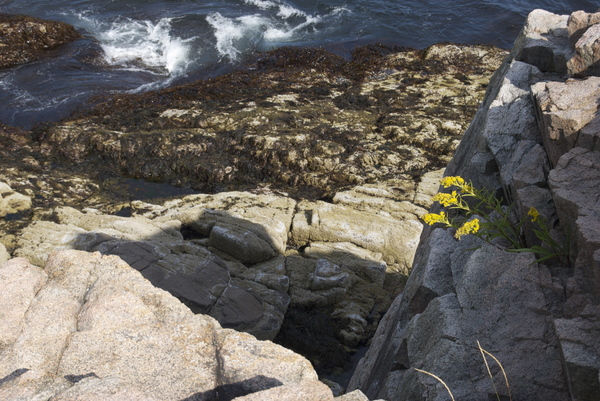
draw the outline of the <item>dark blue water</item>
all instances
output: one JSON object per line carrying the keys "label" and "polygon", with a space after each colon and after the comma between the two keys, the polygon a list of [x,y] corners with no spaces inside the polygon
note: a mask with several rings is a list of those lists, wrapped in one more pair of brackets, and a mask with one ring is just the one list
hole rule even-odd
{"label": "dark blue water", "polygon": [[319,46],[345,56],[356,46],[375,42],[420,48],[443,41],[473,44],[491,44],[510,49],[530,10],[540,8],[563,15],[576,10],[595,11],[600,7],[600,2],[585,0],[537,0],[529,1],[503,0],[309,0],[57,0],[0,0],[0,12],[27,15],[70,23],[79,29],[85,38],[54,51],[45,59],[13,69],[0,70],[0,123],[29,127],[38,122],[58,120],[84,104],[91,95],[152,90],[225,72],[241,62],[252,52],[269,50],[283,46]]}

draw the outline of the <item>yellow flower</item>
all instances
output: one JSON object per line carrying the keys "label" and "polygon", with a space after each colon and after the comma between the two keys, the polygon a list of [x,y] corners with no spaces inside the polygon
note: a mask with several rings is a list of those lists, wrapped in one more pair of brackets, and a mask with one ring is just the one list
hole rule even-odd
{"label": "yellow flower", "polygon": [[464,179],[462,177],[458,176],[447,176],[449,177],[444,177],[441,181],[441,185],[445,188],[447,188],[451,186],[457,186],[462,188],[465,184],[466,184]]}
{"label": "yellow flower", "polygon": [[534,222],[536,222],[538,219],[540,214],[539,213],[535,207],[531,207],[528,212],[528,215],[533,217],[532,218],[531,221]]}
{"label": "yellow flower", "polygon": [[443,205],[445,207],[456,205],[459,203],[458,199],[458,195],[456,191],[453,191],[451,194],[447,193],[439,193],[435,195],[432,199],[434,202],[436,201]]}
{"label": "yellow flower", "polygon": [[465,223],[459,228],[457,230],[455,234],[455,237],[460,240],[460,238],[464,235],[470,234],[478,232],[480,228],[479,221],[478,219],[474,219]]}
{"label": "yellow flower", "polygon": [[423,219],[427,225],[433,225],[439,223],[449,224],[449,222],[446,213],[442,211],[438,214],[430,213],[423,216]]}
{"label": "yellow flower", "polygon": [[458,176],[451,176],[445,177],[441,180],[441,185],[445,188],[449,188],[447,187],[454,186],[459,187],[462,192],[472,194],[475,190],[473,186],[465,181],[462,177]]}

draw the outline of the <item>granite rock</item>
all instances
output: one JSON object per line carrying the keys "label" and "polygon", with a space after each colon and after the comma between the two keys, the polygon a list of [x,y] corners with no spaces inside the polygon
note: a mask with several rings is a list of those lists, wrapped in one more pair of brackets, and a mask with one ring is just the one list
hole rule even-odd
{"label": "granite rock", "polygon": [[62,400],[89,399],[124,399],[147,400],[179,400],[191,397],[201,400],[212,400],[217,395],[231,399],[275,387],[315,382],[317,377],[309,362],[290,351],[269,342],[262,342],[249,335],[224,329],[212,318],[195,314],[166,292],[154,287],[137,272],[117,257],[70,250],[52,254],[43,270],[21,258],[13,259],[0,268],[4,289],[7,282],[14,283],[0,297],[3,312],[12,329],[2,332],[0,375],[5,378],[0,393],[3,399],[57,398]]}
{"label": "granite rock", "polygon": [[572,79],[565,82],[541,82],[533,86],[532,90],[536,100],[536,109],[539,114],[539,118],[544,146],[549,156],[552,166],[556,167],[558,161],[561,156],[577,145],[581,130],[589,124],[596,116],[600,94],[600,77],[591,77],[581,80]]}
{"label": "granite rock", "polygon": [[579,40],[589,28],[593,25],[600,23],[600,13],[589,13],[580,10],[572,13],[569,17],[567,23],[567,30],[569,38],[570,45],[574,47]]}
{"label": "granite rock", "polygon": [[567,67],[569,75],[574,76],[597,76],[600,72],[600,24],[595,24],[588,28],[578,40],[575,45],[575,54],[571,57],[567,63]]}
{"label": "granite rock", "polygon": [[0,243],[0,265],[4,264],[4,263],[10,259],[10,254],[8,253],[4,244]]}
{"label": "granite rock", "polygon": [[[60,208],[55,211],[57,222],[39,221],[32,224],[24,230],[19,240],[15,256],[25,257],[42,267],[48,254],[58,249],[77,249],[119,256],[155,285],[168,291],[190,306],[196,313],[207,313],[221,319],[224,326],[246,330],[263,339],[272,338],[276,335],[287,307],[287,288],[276,287],[272,289],[263,285],[254,285],[250,282],[240,281],[234,284],[227,263],[205,247],[183,239],[181,233],[172,227],[181,227],[181,222],[172,223],[156,222],[140,216],[130,218],[81,212],[71,208]],[[273,304],[268,304],[267,299],[278,301]],[[271,321],[271,325],[263,325],[264,321]]]}

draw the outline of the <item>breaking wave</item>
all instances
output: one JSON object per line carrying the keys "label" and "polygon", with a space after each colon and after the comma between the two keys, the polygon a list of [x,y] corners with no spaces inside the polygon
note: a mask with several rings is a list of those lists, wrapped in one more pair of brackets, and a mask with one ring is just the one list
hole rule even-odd
{"label": "breaking wave", "polygon": [[115,21],[107,22],[88,17],[82,17],[85,27],[95,38],[99,43],[104,53],[105,61],[110,65],[133,69],[147,69],[163,75],[180,75],[186,73],[190,60],[190,43],[195,38],[181,39],[173,34],[172,24],[173,18],[162,18],[156,22],[148,20],[136,20],[129,18],[120,18]]}
{"label": "breaking wave", "polygon": [[313,37],[318,37],[322,28],[324,21],[339,14],[340,10],[336,9],[324,15],[313,15],[298,9],[284,2],[267,0],[244,0],[244,4],[255,8],[255,13],[247,15],[235,16],[225,16],[218,12],[213,12],[207,16],[206,20],[212,28],[215,39],[215,46],[220,58],[227,59],[232,62],[238,61],[242,55],[254,50],[265,51],[285,44],[301,42]]}

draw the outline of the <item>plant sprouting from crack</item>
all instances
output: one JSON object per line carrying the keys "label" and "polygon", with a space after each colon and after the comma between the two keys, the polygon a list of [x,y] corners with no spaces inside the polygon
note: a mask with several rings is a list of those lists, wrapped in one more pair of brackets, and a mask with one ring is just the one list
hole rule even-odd
{"label": "plant sprouting from crack", "polygon": [[[563,245],[552,236],[545,220],[535,207],[531,207],[527,215],[517,221],[511,217],[513,212],[510,207],[503,206],[501,201],[491,191],[476,188],[459,176],[450,176],[442,179],[441,184],[444,188],[452,188],[451,192],[441,192],[435,195],[432,200],[439,203],[450,212],[444,211],[426,214],[423,219],[426,224],[431,225],[439,223],[456,230],[455,237],[460,240],[464,235],[472,235],[501,249],[511,252],[529,252],[535,254],[537,258],[535,262],[541,262],[556,257],[564,267],[569,265],[569,237]],[[541,241],[540,245],[527,246],[525,239],[524,230],[525,223],[529,218],[533,233]]]}

